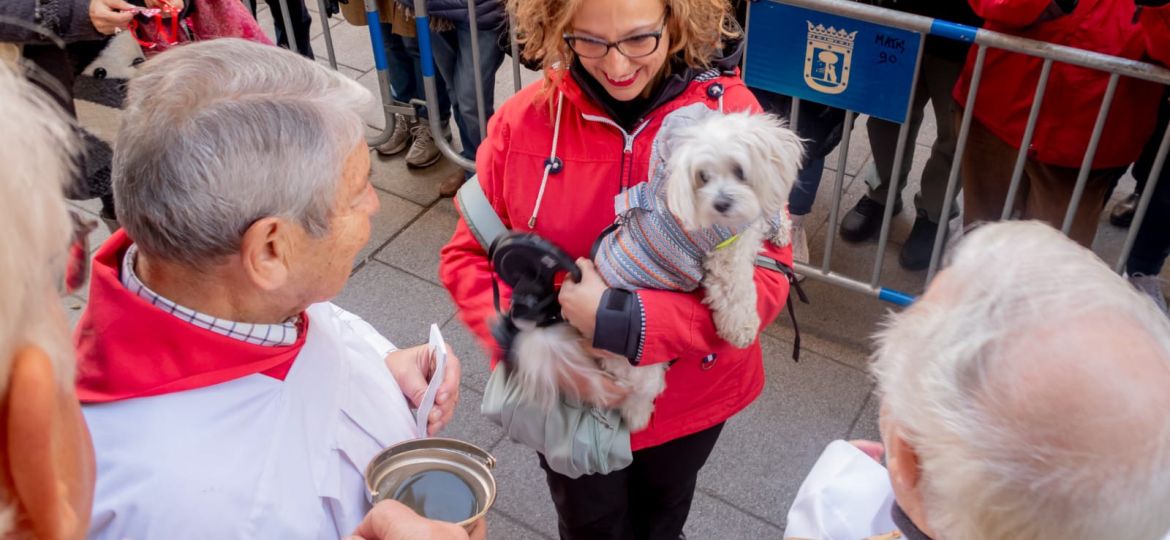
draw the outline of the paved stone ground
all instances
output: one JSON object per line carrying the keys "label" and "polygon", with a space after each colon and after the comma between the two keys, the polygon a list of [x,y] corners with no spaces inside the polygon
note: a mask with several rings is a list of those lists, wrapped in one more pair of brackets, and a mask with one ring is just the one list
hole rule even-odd
{"label": "paved stone ground", "polygon": [[[784,528],[786,511],[800,483],[825,444],[837,438],[877,438],[876,401],[871,395],[874,386],[866,370],[870,335],[889,306],[874,299],[810,280],[805,285],[813,304],[797,306],[804,348],[800,364],[790,361],[793,332],[784,315],[762,335],[768,383],[761,398],[730,422],[703,472],[685,533],[692,539],[738,539],[779,538]],[[444,162],[423,171],[408,170],[400,157],[375,157],[373,179],[383,207],[373,223],[373,236],[356,263],[352,279],[336,303],[360,315],[401,346],[424,342],[429,323],[439,323],[464,365],[463,396],[456,419],[443,435],[464,439],[490,450],[497,457],[498,500],[490,516],[491,539],[543,539],[556,537],[555,514],[534,453],[504,438],[498,428],[478,415],[478,406],[487,375],[487,359],[455,317],[454,305],[437,280],[438,251],[450,236],[457,218],[452,202],[438,198],[436,184],[456,168]],[[377,78],[365,28],[351,27],[336,17],[330,21],[340,70],[377,92]],[[912,224],[912,212],[904,212],[893,224],[890,247],[885,257],[884,285],[916,294],[922,290],[926,272],[905,272],[897,266],[896,255]],[[844,172],[843,214],[864,192],[865,167],[871,166],[866,130],[856,128]],[[820,196],[807,223],[814,263],[821,261],[838,160],[836,152],[830,157]],[[876,242],[853,245],[837,241],[831,265],[835,271],[865,280],[871,275]],[[79,102],[81,123],[108,140],[117,131],[117,110]],[[933,118],[926,118],[918,141],[911,178],[915,183],[927,157],[934,130]],[[1103,222],[1096,251],[1115,260],[1125,233]],[[496,99],[498,104],[513,92],[510,62],[499,73]],[[86,290],[64,300],[74,321],[87,300]],[[323,64],[327,62],[320,25],[315,21],[313,46]],[[372,134],[385,124],[377,107],[367,113]],[[97,201],[76,203],[77,207],[96,215]],[[110,234],[100,227],[91,240],[95,247]],[[271,14],[262,6],[259,20],[270,28]],[[905,205],[911,209],[915,184],[905,191]],[[1128,193],[1133,187],[1130,179],[1117,192]],[[525,81],[535,80],[537,74],[525,72]]]}

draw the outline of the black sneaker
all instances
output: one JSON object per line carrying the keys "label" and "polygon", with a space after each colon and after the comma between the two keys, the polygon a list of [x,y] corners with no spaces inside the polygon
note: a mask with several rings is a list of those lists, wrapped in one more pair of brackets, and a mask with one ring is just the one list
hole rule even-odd
{"label": "black sneaker", "polygon": [[[858,202],[844,217],[840,226],[840,235],[842,239],[851,242],[861,242],[869,239],[879,232],[885,208],[883,204],[867,196],[863,196]],[[893,211],[893,215],[898,215],[902,210],[902,203],[900,198],[896,201]]]}
{"label": "black sneaker", "polygon": [[900,252],[899,261],[904,269],[914,271],[924,270],[929,266],[935,238],[939,224],[930,220],[924,211],[919,210],[910,234]]}

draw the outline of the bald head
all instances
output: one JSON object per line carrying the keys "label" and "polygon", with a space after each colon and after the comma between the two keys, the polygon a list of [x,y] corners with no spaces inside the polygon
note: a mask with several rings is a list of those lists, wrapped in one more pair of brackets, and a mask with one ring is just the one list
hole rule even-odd
{"label": "bald head", "polygon": [[1170,325],[1155,307],[1089,252],[1040,223],[1012,222],[987,226],[972,233],[956,250],[953,260],[917,304],[891,319],[880,336],[874,367],[886,412],[884,430],[897,433],[916,454],[922,519],[940,538],[1161,538],[1170,525],[1170,423]]}

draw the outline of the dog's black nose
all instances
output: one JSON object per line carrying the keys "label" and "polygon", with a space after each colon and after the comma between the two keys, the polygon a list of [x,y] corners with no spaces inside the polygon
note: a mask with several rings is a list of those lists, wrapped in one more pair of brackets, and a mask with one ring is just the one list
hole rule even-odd
{"label": "dog's black nose", "polygon": [[713,206],[715,210],[721,213],[726,213],[730,209],[732,205],[732,201],[727,198],[720,198],[715,201]]}

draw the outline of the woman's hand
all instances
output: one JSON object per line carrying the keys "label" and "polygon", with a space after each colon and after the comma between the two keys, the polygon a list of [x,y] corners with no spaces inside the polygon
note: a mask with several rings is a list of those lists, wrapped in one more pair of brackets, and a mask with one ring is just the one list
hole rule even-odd
{"label": "woman's hand", "polygon": [[137,7],[123,0],[91,0],[89,7],[89,16],[92,24],[98,32],[107,35],[113,34],[118,31],[126,29],[135,14]]}
{"label": "woman's hand", "polygon": [[591,342],[594,334],[597,312],[603,295],[608,288],[597,271],[592,261],[585,258],[579,258],[576,262],[582,273],[582,280],[578,283],[568,279],[563,283],[558,297],[562,310],[562,316],[585,337]]}
{"label": "woman's hand", "polygon": [[170,7],[176,11],[181,11],[184,6],[184,0],[145,0],[146,5],[151,8],[157,8],[161,9],[166,7]]}

